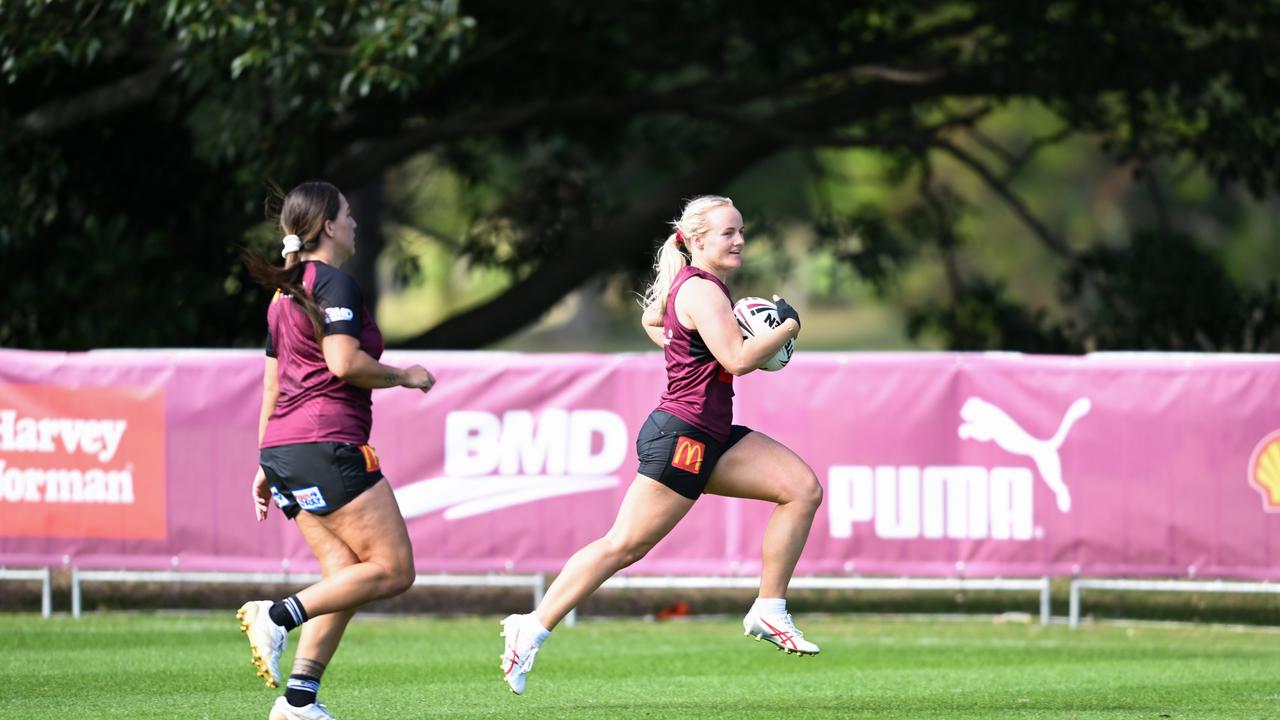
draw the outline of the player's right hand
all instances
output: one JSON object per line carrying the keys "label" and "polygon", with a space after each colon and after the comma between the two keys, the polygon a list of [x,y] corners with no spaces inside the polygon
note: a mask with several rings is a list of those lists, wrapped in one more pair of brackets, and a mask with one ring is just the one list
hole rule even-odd
{"label": "player's right hand", "polygon": [[430,372],[420,365],[415,365],[405,369],[405,380],[402,384],[403,387],[420,389],[425,393],[429,391],[437,381]]}
{"label": "player's right hand", "polygon": [[259,466],[252,485],[252,492],[256,517],[259,522],[265,520],[271,503],[272,497],[265,473],[261,466]]}

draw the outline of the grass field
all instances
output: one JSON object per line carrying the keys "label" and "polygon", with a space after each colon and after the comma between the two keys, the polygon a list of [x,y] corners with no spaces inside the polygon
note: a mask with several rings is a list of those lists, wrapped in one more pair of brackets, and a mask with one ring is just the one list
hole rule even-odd
{"label": "grass field", "polygon": [[[510,695],[500,678],[498,618],[448,619],[391,617],[357,618],[325,678],[320,695],[338,718],[730,718],[1280,718],[1280,634],[1271,629],[1197,625],[1099,624],[1072,631],[1065,627],[992,623],[990,619],[941,619],[811,615],[797,620],[824,651],[816,658],[789,657],[743,637],[737,620],[723,619],[652,623],[618,620],[589,622],[557,631],[540,653],[525,696]],[[0,614],[0,719],[17,720],[56,718],[265,718],[275,694],[257,681],[231,610],[221,614],[92,614],[79,621],[28,614]]]}

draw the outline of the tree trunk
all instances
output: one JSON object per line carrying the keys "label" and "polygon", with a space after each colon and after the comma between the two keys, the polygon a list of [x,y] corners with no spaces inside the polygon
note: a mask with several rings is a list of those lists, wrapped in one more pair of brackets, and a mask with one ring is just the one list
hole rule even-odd
{"label": "tree trunk", "polygon": [[385,245],[385,236],[382,225],[385,206],[385,189],[384,176],[379,174],[366,184],[359,188],[349,197],[350,211],[357,223],[356,252],[345,268],[357,281],[362,291],[366,307],[376,315],[380,291],[376,269],[378,259]]}

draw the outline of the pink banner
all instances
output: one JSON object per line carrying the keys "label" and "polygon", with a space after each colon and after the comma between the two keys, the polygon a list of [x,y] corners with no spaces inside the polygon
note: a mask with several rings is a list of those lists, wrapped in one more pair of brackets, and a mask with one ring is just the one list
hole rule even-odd
{"label": "pink banner", "polygon": [[[797,572],[804,574],[1187,576],[1280,580],[1280,359],[1263,356],[1098,355],[1079,357],[949,354],[800,354],[784,371],[737,378],[736,420],[789,445],[811,465],[827,492]],[[216,351],[49,353],[0,350],[0,566],[71,565],[87,568],[278,571],[317,569],[300,535],[276,512],[263,524],[254,522],[250,496],[263,359],[258,353]],[[660,356],[390,352],[388,363],[424,363],[440,381],[429,395],[402,389],[375,392],[373,443],[406,515],[420,572],[557,571],[572,552],[606,532],[636,467],[634,437],[664,384]],[[770,504],[708,496],[632,573],[757,574],[760,541]]]}

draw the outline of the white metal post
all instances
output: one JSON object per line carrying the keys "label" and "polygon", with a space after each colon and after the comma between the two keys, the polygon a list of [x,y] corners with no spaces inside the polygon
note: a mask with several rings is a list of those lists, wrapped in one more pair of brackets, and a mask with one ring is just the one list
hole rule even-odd
{"label": "white metal post", "polygon": [[46,566],[43,573],[41,599],[42,617],[47,618],[51,617],[52,611],[52,568]]}
{"label": "white metal post", "polygon": [[72,567],[71,572],[71,596],[72,614],[73,618],[78,619],[81,617],[82,607],[81,588],[79,571],[77,567]]}
{"label": "white metal post", "polygon": [[1047,576],[1042,577],[1042,587],[1040,595],[1040,620],[1042,625],[1046,625],[1050,624],[1051,618],[1051,578]]}
{"label": "white metal post", "polygon": [[1069,613],[1069,627],[1074,628],[1078,627],[1080,618],[1080,588],[1078,579],[1072,579],[1070,586]]}

